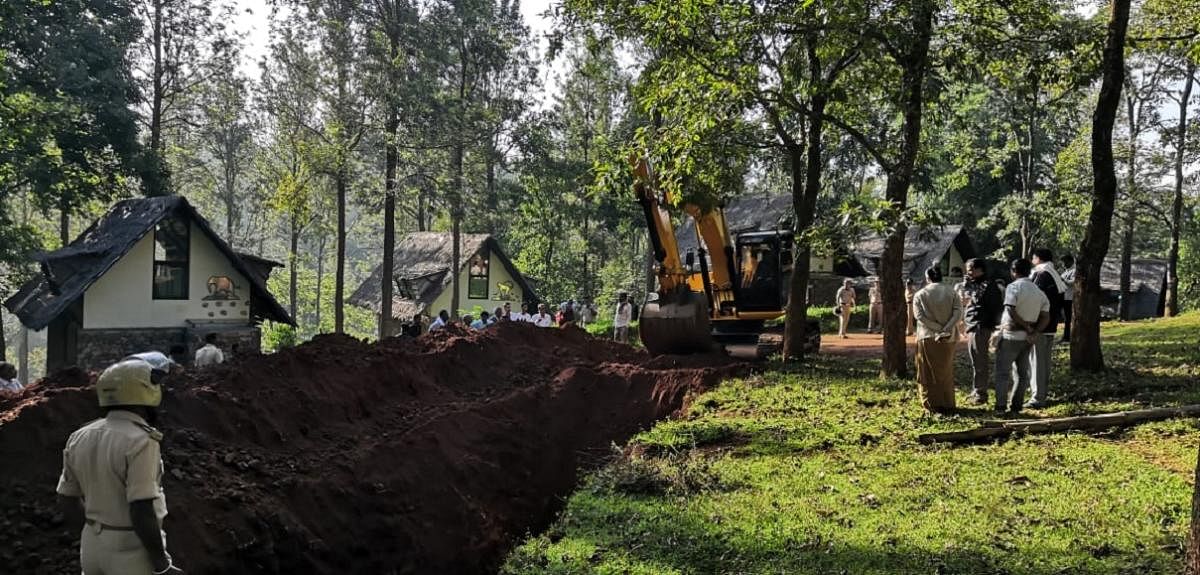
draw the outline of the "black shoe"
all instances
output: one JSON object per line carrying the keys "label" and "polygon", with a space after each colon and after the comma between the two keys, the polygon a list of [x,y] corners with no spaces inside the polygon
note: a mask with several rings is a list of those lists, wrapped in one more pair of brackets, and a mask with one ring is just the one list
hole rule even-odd
{"label": "black shoe", "polygon": [[974,405],[985,405],[989,402],[986,394],[981,395],[973,393],[968,396],[967,400]]}
{"label": "black shoe", "polygon": [[996,415],[1002,417],[1006,416],[1009,412],[1007,407],[1002,405],[996,407],[995,412]]}

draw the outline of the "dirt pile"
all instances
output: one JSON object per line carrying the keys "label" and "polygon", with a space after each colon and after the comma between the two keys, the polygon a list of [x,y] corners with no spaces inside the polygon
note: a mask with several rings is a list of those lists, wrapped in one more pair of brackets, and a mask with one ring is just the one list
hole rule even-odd
{"label": "dirt pile", "polygon": [[[484,332],[448,331],[414,340],[366,344],[346,337],[326,337],[274,355],[246,358],[205,372],[173,378],[162,411],[170,549],[190,574],[295,573],[484,573],[492,571],[516,539],[546,526],[576,482],[578,469],[594,464],[610,445],[683,408],[687,397],[741,368],[715,358],[656,358],[594,338],[578,330],[545,330],[508,323]],[[66,531],[54,506],[54,487],[67,434],[97,414],[88,374],[64,372],[0,405],[0,563],[20,573],[78,573],[74,535]]]}

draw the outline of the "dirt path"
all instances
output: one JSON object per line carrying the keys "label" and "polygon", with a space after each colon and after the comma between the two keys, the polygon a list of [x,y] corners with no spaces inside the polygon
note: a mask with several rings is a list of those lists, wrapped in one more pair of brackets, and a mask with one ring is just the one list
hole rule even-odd
{"label": "dirt path", "polygon": [[[882,359],[883,339],[882,334],[855,333],[851,332],[845,340],[836,334],[823,334],[821,342],[821,353],[827,355],[863,359]],[[905,339],[909,356],[915,355],[916,341],[915,336],[910,336]],[[966,350],[966,341],[960,338],[958,348],[961,353]]]}

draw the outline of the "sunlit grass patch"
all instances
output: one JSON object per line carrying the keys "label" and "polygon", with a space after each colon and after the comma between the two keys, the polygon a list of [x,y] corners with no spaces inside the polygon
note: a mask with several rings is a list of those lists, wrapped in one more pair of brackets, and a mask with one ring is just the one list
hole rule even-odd
{"label": "sunlit grass patch", "polygon": [[[1195,420],[1173,420],[1102,432],[1020,436],[1006,441],[973,446],[921,445],[915,439],[921,433],[973,427],[994,416],[989,407],[962,406],[967,391],[960,386],[960,411],[949,417],[924,414],[911,381],[880,381],[875,362],[822,359],[800,366],[773,365],[753,376],[731,381],[697,399],[680,420],[664,422],[634,438],[624,457],[597,473],[569,500],[566,510],[552,527],[513,552],[502,571],[512,574],[555,573],[764,573],[830,574],[939,573],[1028,575],[1180,573],[1200,429]],[[1066,371],[1066,348],[1059,346],[1051,393],[1055,405],[1027,416],[1065,416],[1200,402],[1193,375],[1200,359],[1196,344],[1200,314],[1176,319],[1105,327],[1105,354],[1114,371],[1094,376],[1070,376]],[[965,366],[959,365],[959,382],[967,382]]]}

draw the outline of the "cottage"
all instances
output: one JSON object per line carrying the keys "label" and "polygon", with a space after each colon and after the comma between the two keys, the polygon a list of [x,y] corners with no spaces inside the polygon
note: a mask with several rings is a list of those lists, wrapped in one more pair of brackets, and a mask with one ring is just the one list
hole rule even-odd
{"label": "cottage", "polygon": [[[792,230],[793,210],[792,198],[789,194],[761,195],[741,196],[731,199],[722,210],[731,236],[746,232],[767,231],[781,229]],[[828,276],[832,283],[840,287],[841,277],[863,275],[863,269],[847,254],[813,252],[810,256],[810,271],[816,281],[821,282]],[[685,218],[685,224],[676,230],[676,241],[682,252],[697,251],[700,245],[694,221],[690,216]]]}
{"label": "cottage", "polygon": [[266,280],[272,269],[280,264],[249,255],[235,253],[182,196],[126,199],[116,204],[67,247],[35,257],[42,270],[3,304],[30,330],[48,329],[47,370],[54,370],[73,365],[95,370],[134,352],[157,350],[167,352],[173,345],[181,345],[191,352],[198,348],[206,334],[217,331],[231,352],[235,344],[242,353],[260,350],[260,322],[264,320],[293,324],[292,319],[266,288]]}
{"label": "cottage", "polygon": [[1168,263],[1164,260],[1145,258],[1132,258],[1131,263],[1131,281],[1129,291],[1123,294],[1120,288],[1120,261],[1117,257],[1104,260],[1101,275],[1101,286],[1105,294],[1102,306],[1102,315],[1106,317],[1118,317],[1119,302],[1123,296],[1131,299],[1130,315],[1129,319],[1143,319],[1160,317],[1164,314],[1167,272]]}
{"label": "cottage", "polygon": [[[394,255],[392,319],[406,322],[417,314],[435,315],[442,309],[450,311],[452,291],[452,235],[448,232],[415,232],[407,235],[398,242]],[[458,272],[460,280],[459,312],[468,312],[477,307],[490,311],[507,302],[518,308],[523,302],[535,303],[538,298],[530,284],[504,252],[495,238],[486,234],[462,234],[460,238],[460,266]],[[348,300],[352,304],[381,313],[383,266],[378,266]]]}
{"label": "cottage", "polygon": [[[930,267],[938,267],[948,279],[951,275],[951,270],[955,268],[964,269],[966,260],[976,257],[975,249],[964,227],[960,225],[949,225],[938,228],[908,228],[905,238],[903,261],[903,273],[904,279],[913,281],[918,285],[924,284],[924,271]],[[878,276],[886,238],[878,235],[873,235],[860,240],[853,250],[854,257],[870,275]]]}

